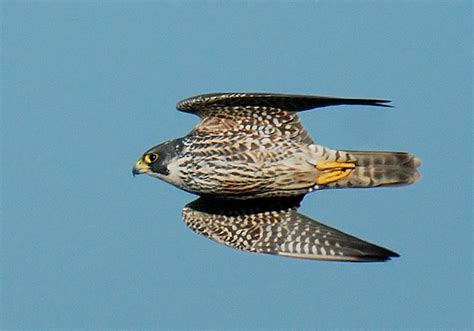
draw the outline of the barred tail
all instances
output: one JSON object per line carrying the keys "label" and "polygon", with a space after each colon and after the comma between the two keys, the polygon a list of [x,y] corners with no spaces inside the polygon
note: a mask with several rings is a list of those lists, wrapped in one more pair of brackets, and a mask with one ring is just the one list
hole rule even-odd
{"label": "barred tail", "polygon": [[341,179],[335,182],[328,184],[329,187],[374,187],[381,186],[408,185],[416,182],[421,177],[417,169],[421,162],[413,155],[403,152],[383,152],[361,151],[341,151],[342,156],[346,153],[347,158],[355,162],[356,166],[347,177]]}

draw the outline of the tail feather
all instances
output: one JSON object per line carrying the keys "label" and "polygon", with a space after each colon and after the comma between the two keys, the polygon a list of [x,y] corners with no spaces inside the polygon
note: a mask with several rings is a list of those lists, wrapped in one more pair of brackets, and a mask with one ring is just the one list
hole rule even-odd
{"label": "tail feather", "polygon": [[383,186],[406,185],[414,183],[421,177],[417,169],[421,163],[414,155],[403,152],[381,152],[359,151],[343,151],[346,157],[356,162],[356,168],[354,168],[350,175],[338,181],[327,185],[330,187],[372,187]]}
{"label": "tail feather", "polygon": [[349,154],[357,160],[357,165],[362,167],[373,166],[402,166],[410,168],[416,168],[420,165],[420,161],[413,155],[405,152],[401,152],[369,151],[344,151]]}

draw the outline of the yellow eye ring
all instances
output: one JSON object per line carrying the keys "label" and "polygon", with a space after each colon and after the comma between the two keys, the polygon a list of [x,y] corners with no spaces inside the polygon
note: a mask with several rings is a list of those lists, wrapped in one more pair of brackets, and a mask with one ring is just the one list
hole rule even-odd
{"label": "yellow eye ring", "polygon": [[148,153],[150,154],[146,154],[144,158],[145,163],[150,164],[154,162],[158,159],[158,154],[154,153]]}

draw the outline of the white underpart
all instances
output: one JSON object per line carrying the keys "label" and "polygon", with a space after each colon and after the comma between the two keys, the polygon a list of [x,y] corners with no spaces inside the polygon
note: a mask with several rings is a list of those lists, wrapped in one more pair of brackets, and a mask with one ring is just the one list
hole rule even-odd
{"label": "white underpart", "polygon": [[[308,146],[311,156],[306,160],[312,164],[316,164],[320,161],[336,161],[336,156],[337,150],[332,149],[319,145],[313,144]],[[339,156],[338,161],[344,162],[350,159],[350,154],[346,152],[339,151]]]}
{"label": "white underpart", "polygon": [[181,175],[180,167],[179,166],[182,161],[181,161],[177,158],[173,160],[167,165],[167,168],[169,172],[169,174],[164,178],[163,179],[174,185],[178,186],[178,187],[183,185],[183,183],[180,175]]}
{"label": "white underpart", "polygon": [[181,161],[179,159],[175,159],[168,163],[167,168],[169,172],[169,174],[168,175],[164,175],[159,173],[149,172],[147,174],[153,177],[154,177],[158,178],[178,187],[182,187],[183,185],[182,178],[181,180],[180,174],[179,165]]}

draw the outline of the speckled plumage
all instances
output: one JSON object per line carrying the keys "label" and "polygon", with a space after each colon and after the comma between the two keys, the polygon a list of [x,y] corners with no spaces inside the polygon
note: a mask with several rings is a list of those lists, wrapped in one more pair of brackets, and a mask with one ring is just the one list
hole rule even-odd
{"label": "speckled plumage", "polygon": [[385,106],[388,101],[380,100],[270,94],[229,93],[225,94],[207,94],[183,100],[176,105],[179,110],[196,114],[202,119],[197,126],[185,137],[163,143],[148,150],[135,166],[134,173],[145,173],[162,179],[184,190],[201,195],[199,199],[183,208],[183,216],[187,225],[197,232],[229,246],[249,251],[276,254],[294,257],[346,261],[368,261],[385,260],[398,255],[389,251],[320,224],[297,212],[299,204],[305,194],[319,189],[345,187],[368,187],[410,184],[418,179],[418,160],[408,153],[396,152],[369,152],[334,150],[315,144],[300,122],[296,112],[319,107],[346,104]]}
{"label": "speckled plumage", "polygon": [[302,196],[286,198],[268,198],[249,200],[219,200],[200,198],[185,206],[183,210],[183,216],[186,224],[193,230],[213,240],[231,247],[251,252],[272,254],[290,257],[312,259],[340,261],[376,261],[385,260],[399,255],[386,249],[371,244],[315,221],[297,212]]}

